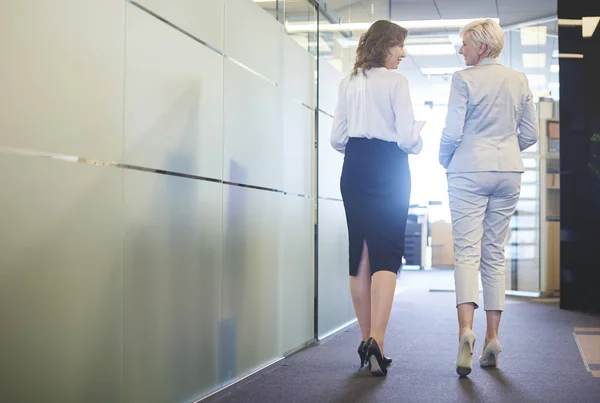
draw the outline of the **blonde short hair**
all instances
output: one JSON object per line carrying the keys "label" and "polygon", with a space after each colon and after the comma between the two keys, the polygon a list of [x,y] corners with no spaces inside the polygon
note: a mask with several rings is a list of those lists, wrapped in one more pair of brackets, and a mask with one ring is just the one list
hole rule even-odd
{"label": "blonde short hair", "polygon": [[478,49],[483,44],[487,44],[487,54],[484,56],[494,58],[499,56],[504,47],[504,32],[498,23],[490,19],[480,20],[482,19],[472,21],[461,29],[460,34],[464,41],[466,34]]}

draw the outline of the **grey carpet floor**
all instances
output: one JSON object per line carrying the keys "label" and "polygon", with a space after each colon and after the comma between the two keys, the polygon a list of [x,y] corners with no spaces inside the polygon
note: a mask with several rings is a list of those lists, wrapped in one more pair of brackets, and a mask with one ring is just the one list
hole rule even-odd
{"label": "grey carpet floor", "polygon": [[557,301],[536,302],[526,298],[507,298],[506,311],[502,319],[500,337],[503,347],[499,369],[483,370],[476,363],[482,347],[485,334],[485,314],[481,308],[476,312],[474,329],[477,336],[473,371],[468,378],[459,378],[454,371],[457,348],[457,324],[453,292],[429,292],[429,284],[435,283],[437,288],[444,288],[450,278],[448,273],[404,272],[399,283],[405,290],[396,296],[386,338],[386,354],[393,358],[394,362],[385,378],[372,377],[366,369],[359,370],[359,361],[356,349],[361,337],[358,326],[354,325],[313,347],[308,348],[212,396],[204,401],[224,403],[283,402],[494,402],[555,402],[559,403],[600,402],[600,378],[594,378],[586,370],[573,335],[574,327],[600,327],[600,316],[560,310]]}

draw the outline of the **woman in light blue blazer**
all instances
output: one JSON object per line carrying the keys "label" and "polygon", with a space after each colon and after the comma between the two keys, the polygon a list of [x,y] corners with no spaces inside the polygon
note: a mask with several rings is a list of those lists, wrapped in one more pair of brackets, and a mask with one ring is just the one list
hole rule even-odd
{"label": "woman in light blue blazer", "polygon": [[504,46],[504,32],[494,20],[475,20],[460,30],[463,42],[459,53],[464,56],[468,69],[455,73],[452,80],[447,119],[440,145],[439,161],[447,170],[448,187],[454,240],[455,283],[459,328],[459,345],[456,369],[460,377],[471,373],[475,336],[472,330],[474,311],[479,305],[478,275],[481,270],[484,303],[487,319],[487,331],[482,353],[479,359],[481,367],[497,366],[501,345],[497,337],[501,314],[504,309],[505,283],[505,265],[504,250],[507,240],[510,222],[520,195],[521,177],[524,167],[520,152],[538,142],[538,127],[533,98],[525,75],[504,66],[497,59]]}

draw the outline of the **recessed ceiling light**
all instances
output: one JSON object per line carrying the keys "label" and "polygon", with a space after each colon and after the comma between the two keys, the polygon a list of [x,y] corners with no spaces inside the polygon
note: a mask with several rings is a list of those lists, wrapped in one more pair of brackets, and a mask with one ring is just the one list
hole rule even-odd
{"label": "recessed ceiling light", "polygon": [[523,46],[536,46],[545,45],[547,41],[547,26],[531,26],[529,27],[524,27],[520,28],[521,44]]}

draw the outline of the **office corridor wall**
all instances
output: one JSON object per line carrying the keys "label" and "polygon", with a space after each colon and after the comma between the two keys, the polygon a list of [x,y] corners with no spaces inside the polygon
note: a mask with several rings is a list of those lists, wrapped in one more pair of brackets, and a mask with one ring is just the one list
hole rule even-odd
{"label": "office corridor wall", "polygon": [[9,0],[0,1],[0,168],[2,241],[0,245],[0,402],[113,403],[191,402],[273,361],[314,338],[314,205],[313,166],[315,99],[314,58],[285,34],[283,26],[250,0],[150,0],[128,1],[56,0],[33,3]]}

